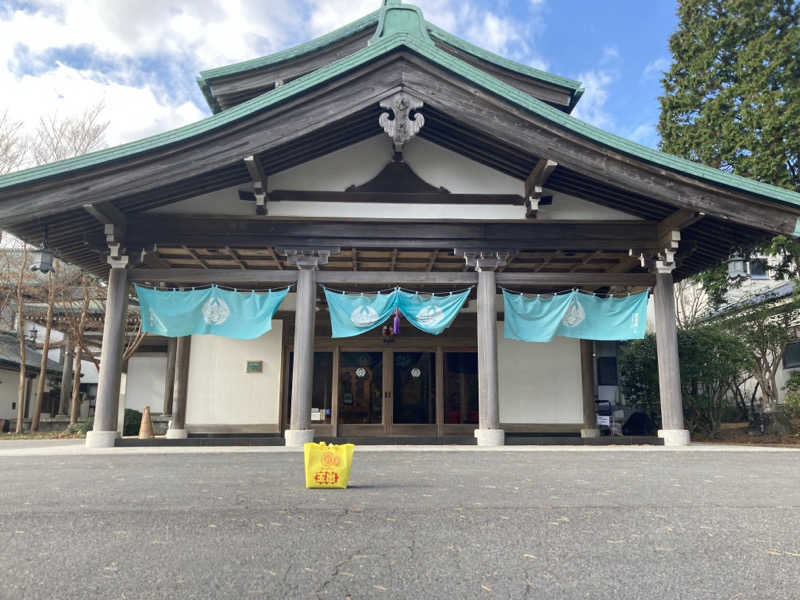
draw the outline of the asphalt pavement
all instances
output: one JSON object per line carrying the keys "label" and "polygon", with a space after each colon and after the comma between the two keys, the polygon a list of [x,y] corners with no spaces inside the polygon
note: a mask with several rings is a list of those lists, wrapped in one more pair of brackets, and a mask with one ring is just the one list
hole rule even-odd
{"label": "asphalt pavement", "polygon": [[672,452],[668,451],[428,452],[360,452],[356,450],[350,490],[305,490],[302,455],[298,452],[64,455],[60,456],[0,456],[0,598],[127,598],[353,598],[546,598],[797,599],[800,595],[800,452]]}

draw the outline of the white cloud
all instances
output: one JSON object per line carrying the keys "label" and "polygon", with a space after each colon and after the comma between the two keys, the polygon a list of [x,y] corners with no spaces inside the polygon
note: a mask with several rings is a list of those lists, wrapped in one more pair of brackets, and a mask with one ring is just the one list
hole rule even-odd
{"label": "white cloud", "polygon": [[591,70],[579,74],[578,80],[582,82],[585,91],[580,101],[576,106],[572,114],[577,118],[603,129],[608,129],[612,127],[614,122],[612,116],[604,109],[609,96],[608,87],[615,79],[614,75],[604,70]]}
{"label": "white cloud", "polygon": [[105,140],[112,145],[136,139],[201,119],[208,113],[194,80],[200,70],[260,56],[287,46],[304,19],[291,0],[271,0],[265,4],[238,0],[160,0],[156,2],[110,2],[106,0],[36,0],[25,9],[0,11],[0,88],[6,92],[0,100],[0,108],[7,108],[14,119],[23,121],[29,134],[41,117],[52,114],[78,114],[89,104],[105,99],[104,118],[110,121]]}
{"label": "white cloud", "polygon": [[[154,2],[111,0],[32,0],[20,8],[0,8],[0,110],[8,108],[11,117],[24,122],[29,133],[41,117],[54,113],[75,115],[98,100],[105,100],[105,118],[111,122],[105,138],[110,145],[126,142],[196,121],[209,113],[194,80],[199,71],[268,54],[328,32],[372,12],[380,7],[380,0],[269,0],[263,3],[246,0],[159,0]],[[534,41],[544,26],[541,16],[544,0],[531,0],[528,18],[519,21],[479,6],[476,0],[416,0],[428,20],[487,49],[545,70],[549,63],[535,52]]]}
{"label": "white cloud", "polygon": [[585,91],[580,101],[576,106],[572,114],[576,117],[602,129],[613,129],[615,123],[613,118],[605,106],[609,96],[609,87],[621,77],[618,65],[621,59],[618,49],[614,47],[605,47],[598,60],[598,67],[582,72],[576,78],[582,82]]}
{"label": "white cloud", "polygon": [[101,118],[110,122],[105,138],[110,146],[137,139],[199,120],[206,115],[195,105],[188,101],[177,104],[171,104],[159,99],[150,86],[137,87],[112,81],[102,74],[89,70],[78,70],[59,63],[56,68],[39,75],[25,75],[11,82],[0,80],[2,86],[13,85],[15,100],[10,112],[14,119],[27,123],[29,133],[41,116],[54,114],[67,115],[80,114],[88,106],[103,100],[105,107]]}
{"label": "white cloud", "polygon": [[645,79],[660,79],[666,71],[670,69],[672,63],[671,59],[662,57],[654,60],[649,63],[648,64],[643,71],[642,76]]}
{"label": "white cloud", "polygon": [[659,140],[659,135],[655,125],[648,123],[638,125],[633,131],[624,136],[632,141],[655,149]]}

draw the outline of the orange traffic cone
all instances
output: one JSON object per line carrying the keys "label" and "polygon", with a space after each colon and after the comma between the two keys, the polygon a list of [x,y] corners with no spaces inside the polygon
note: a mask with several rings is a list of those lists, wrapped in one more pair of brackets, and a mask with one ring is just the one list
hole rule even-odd
{"label": "orange traffic cone", "polygon": [[150,408],[149,406],[145,406],[143,411],[138,438],[141,439],[150,439],[154,438],[154,433],[151,416]]}

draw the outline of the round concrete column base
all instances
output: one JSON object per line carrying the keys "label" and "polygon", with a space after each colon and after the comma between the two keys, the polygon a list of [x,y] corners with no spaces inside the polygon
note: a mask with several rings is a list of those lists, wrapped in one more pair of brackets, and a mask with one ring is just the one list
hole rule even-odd
{"label": "round concrete column base", "polygon": [[119,435],[117,431],[97,431],[93,430],[87,432],[85,444],[86,448],[107,448],[114,447],[116,439],[118,439]]}
{"label": "round concrete column base", "polygon": [[166,437],[168,439],[185,439],[188,437],[188,433],[186,429],[171,429],[171,428],[167,430]]}
{"label": "round concrete column base", "polygon": [[298,446],[302,447],[306,443],[314,442],[314,433],[313,429],[299,430],[288,429],[284,431],[285,442],[285,446],[292,446],[296,447]]}
{"label": "round concrete column base", "polygon": [[477,440],[477,446],[503,446],[505,443],[505,432],[501,429],[474,429],[474,435]]}
{"label": "round concrete column base", "polygon": [[601,437],[601,433],[599,429],[581,429],[580,434],[581,438],[597,438]]}
{"label": "round concrete column base", "polygon": [[658,430],[657,437],[664,439],[664,446],[685,446],[690,444],[690,434],[688,430],[666,429],[668,430]]}

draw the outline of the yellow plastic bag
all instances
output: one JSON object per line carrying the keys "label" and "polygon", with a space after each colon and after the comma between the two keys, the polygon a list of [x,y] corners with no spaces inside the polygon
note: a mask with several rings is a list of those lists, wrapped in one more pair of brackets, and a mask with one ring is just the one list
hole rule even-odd
{"label": "yellow plastic bag", "polygon": [[318,443],[305,443],[304,448],[306,487],[310,489],[325,488],[344,489],[348,486],[354,448],[354,444],[332,445],[327,445],[323,442]]}

